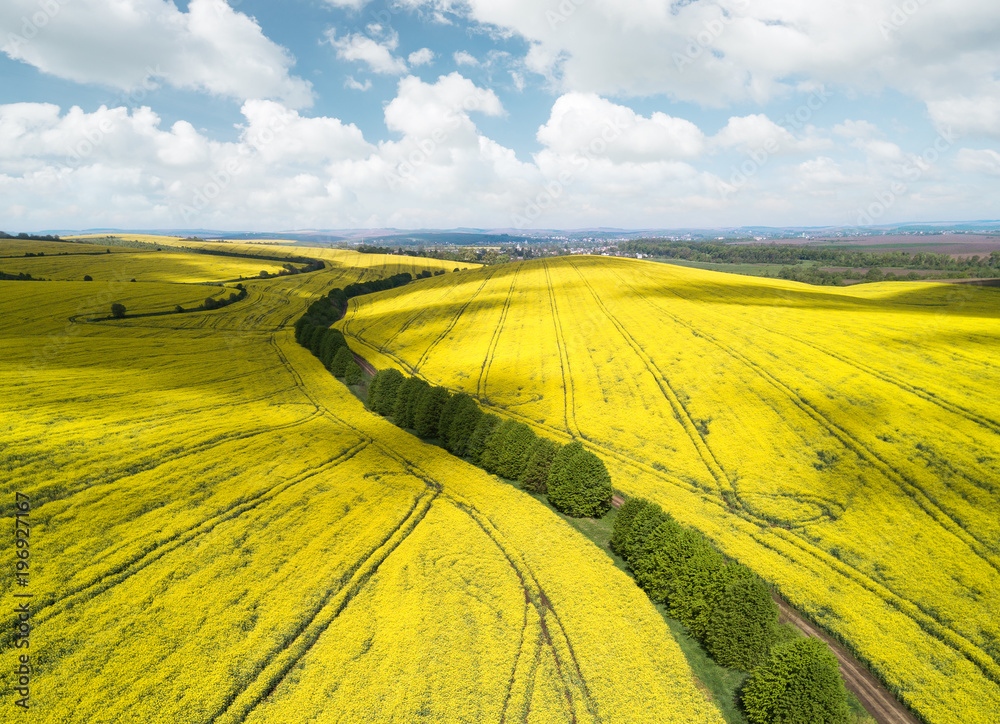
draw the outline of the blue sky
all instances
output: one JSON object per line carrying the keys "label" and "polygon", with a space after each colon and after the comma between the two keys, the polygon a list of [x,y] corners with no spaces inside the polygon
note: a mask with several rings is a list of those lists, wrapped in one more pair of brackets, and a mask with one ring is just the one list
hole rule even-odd
{"label": "blue sky", "polygon": [[255,229],[515,227],[538,228],[881,224],[905,221],[996,219],[1000,174],[1000,6],[990,0],[831,0],[821,4],[806,0],[374,0],[177,0],[4,0],[0,15],[0,228],[15,230],[94,227]]}

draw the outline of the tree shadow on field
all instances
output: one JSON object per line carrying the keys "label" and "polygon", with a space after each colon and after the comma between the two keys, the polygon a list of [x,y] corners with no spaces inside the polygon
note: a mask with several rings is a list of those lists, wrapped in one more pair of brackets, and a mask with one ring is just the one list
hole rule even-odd
{"label": "tree shadow on field", "polygon": [[601,296],[626,301],[637,296],[661,299],[668,304],[680,300],[710,305],[726,305],[752,307],[800,308],[820,312],[888,312],[921,315],[935,313],[952,316],[1000,319],[1000,289],[981,286],[916,282],[887,282],[857,285],[849,288],[812,286],[804,283],[743,277],[717,272],[718,280],[707,280],[702,275],[711,272],[701,272],[700,276],[687,279],[681,274],[673,274],[658,283],[644,275],[628,280],[628,285],[610,289]]}

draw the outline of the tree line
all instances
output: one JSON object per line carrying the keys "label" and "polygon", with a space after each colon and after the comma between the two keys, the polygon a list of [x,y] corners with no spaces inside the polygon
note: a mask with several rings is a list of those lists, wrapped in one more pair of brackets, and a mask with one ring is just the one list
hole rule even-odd
{"label": "tree line", "polygon": [[610,547],[624,559],[636,581],[654,602],[664,604],[670,616],[682,622],[719,665],[751,673],[740,694],[744,710],[751,724],[778,722],[812,724],[845,724],[848,720],[847,698],[837,659],[822,641],[801,636],[778,624],[778,610],[767,585],[747,567],[723,557],[702,534],[684,527],[652,501],[632,497],[620,507],[613,528]]}
{"label": "tree line", "polygon": [[500,477],[517,482],[528,492],[544,494],[555,508],[570,516],[600,518],[610,509],[613,490],[610,476],[602,460],[577,441],[563,445],[538,435],[525,423],[502,418],[492,413],[484,412],[470,395],[460,392],[454,394],[444,387],[434,386],[419,378],[405,376],[395,369],[377,371],[369,386],[367,404],[372,411],[389,418],[399,427],[410,430],[423,439],[436,441],[448,451]]}
{"label": "tree line", "polygon": [[[241,300],[245,299],[248,293],[242,283],[236,285],[237,292],[233,292],[226,298],[219,299],[212,297],[207,297],[199,309],[206,310],[213,310],[222,308]],[[183,312],[184,310],[179,304],[175,311]]]}
{"label": "tree line", "polygon": [[0,239],[14,239],[25,240],[48,241],[62,241],[58,235],[38,235],[21,232],[16,235],[12,235],[2,231],[0,231]]}
{"label": "tree line", "polygon": [[[209,311],[223,308],[246,298],[248,293],[243,284],[236,284],[237,291],[231,292],[228,297],[220,298],[209,297],[199,306],[188,310],[179,304],[174,307],[173,313],[182,313],[200,311]],[[119,301],[111,304],[111,319],[122,319],[127,317],[127,307]],[[147,314],[133,315],[142,317],[149,316],[159,316],[163,314],[169,314],[169,312],[156,312]],[[87,281],[94,281],[88,274],[83,280]],[[132,278],[132,282],[137,281]]]}
{"label": "tree line", "polygon": [[[426,440],[435,440],[448,451],[506,479],[516,481],[527,491],[546,495],[552,505],[569,516],[601,518],[610,508],[613,491],[610,477],[603,461],[577,441],[564,445],[537,436],[528,425],[483,412],[473,398],[465,393],[453,394],[444,387],[434,387],[419,378],[405,376],[396,369],[376,371],[368,386],[366,403],[368,408]],[[361,383],[363,375],[342,332],[330,327],[343,316],[349,298],[408,284],[414,278],[408,272],[386,278],[333,289],[322,298],[313,302],[294,326],[296,341],[315,355],[332,374],[343,378],[348,385]]]}
{"label": "tree line", "polygon": [[[767,585],[747,567],[724,558],[702,534],[683,527],[654,502],[632,497],[620,507],[613,528],[611,548],[624,559],[635,579],[655,603],[664,603],[671,616],[682,622],[720,665],[752,673],[741,692],[742,705],[751,724],[789,723],[844,724],[849,720],[846,694],[836,658],[820,640],[800,637],[778,623],[778,611]],[[392,368],[376,372],[368,384],[366,407],[397,425],[500,477],[517,482],[525,491],[545,495],[554,508],[569,516],[600,518],[611,508],[612,480],[602,460],[576,440],[565,445],[537,435],[528,425],[483,411],[471,395],[453,392]],[[351,297],[408,283],[407,274],[334,290],[312,304],[295,324],[295,339],[319,358],[327,369],[350,385],[362,382],[363,374],[343,334],[329,326],[340,319]]]}
{"label": "tree line", "polygon": [[[333,289],[328,295],[329,299],[337,306],[341,315],[346,310],[346,305],[348,300],[354,297],[395,288],[409,284],[415,278],[410,273],[406,272],[381,279],[352,283],[341,289]],[[433,273],[429,270],[424,270],[418,274],[417,278],[429,278]]]}
{"label": "tree line", "polygon": [[650,239],[623,241],[618,248],[625,253],[640,253],[654,257],[678,259],[699,262],[746,264],[777,264],[796,265],[804,261],[817,261],[829,266],[853,268],[896,268],[971,272],[980,271],[994,273],[1000,268],[1000,252],[994,251],[988,256],[972,256],[966,259],[955,259],[952,255],[924,252],[873,252],[840,248],[789,245],[729,244],[714,242],[686,242]]}
{"label": "tree line", "polygon": [[329,326],[339,320],[348,297],[344,296],[344,290],[338,288],[333,290],[326,296],[312,303],[304,315],[297,320],[294,326],[295,340],[318,358],[327,370],[337,377],[344,377],[346,384],[359,384],[362,379],[362,370],[355,360],[344,336],[339,330],[333,329]]}

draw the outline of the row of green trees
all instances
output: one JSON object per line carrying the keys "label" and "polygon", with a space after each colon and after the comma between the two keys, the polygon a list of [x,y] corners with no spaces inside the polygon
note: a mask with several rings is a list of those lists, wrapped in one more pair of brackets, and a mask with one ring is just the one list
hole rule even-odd
{"label": "row of green trees", "polygon": [[474,399],[466,393],[453,394],[444,387],[434,387],[419,378],[405,376],[396,369],[378,371],[369,385],[367,403],[370,410],[392,419],[397,426],[414,431],[419,437],[434,440],[454,455],[464,458],[493,474],[517,482],[529,492],[546,494],[553,506],[569,516],[601,518],[610,508],[613,491],[610,477],[602,460],[577,442],[561,445],[549,439],[538,437],[528,425],[482,411]]}
{"label": "row of green trees", "polygon": [[[327,296],[342,314],[346,307],[347,301],[354,297],[395,288],[408,284],[414,279],[410,273],[405,272],[381,279],[353,283],[342,289],[334,289]],[[431,277],[431,272],[426,270],[420,274],[420,278]]]}
{"label": "row of green trees", "polygon": [[200,307],[204,310],[214,310],[222,308],[246,298],[248,292],[241,282],[236,285],[237,292],[232,292],[227,298],[220,298],[208,297]]}
{"label": "row of green trees", "polygon": [[34,278],[30,273],[20,272],[15,274],[0,272],[0,280],[7,281],[45,281],[44,279]]}
{"label": "row of green trees", "polygon": [[309,306],[305,314],[296,321],[294,328],[296,341],[311,351],[334,376],[343,378],[347,385],[360,384],[363,379],[363,371],[355,359],[342,332],[330,327],[342,317],[349,299],[364,294],[391,289],[407,284],[414,278],[408,273],[401,273],[387,278],[361,283],[353,283],[344,288],[335,288]]}
{"label": "row of green trees", "polygon": [[747,567],[724,558],[700,533],[683,527],[655,503],[639,498],[630,498],[618,510],[610,545],[627,563],[635,579],[653,601],[664,604],[671,616],[682,622],[720,665],[752,673],[742,692],[743,707],[752,724],[789,723],[842,724],[848,720],[846,694],[836,658],[821,641],[787,636],[788,628],[778,626],[778,611],[767,585]]}
{"label": "row of green trees", "polygon": [[62,241],[58,235],[39,235],[26,233],[22,232],[15,235],[0,231],[0,239],[14,239],[27,240],[50,241]]}
{"label": "row of green trees", "polygon": [[300,328],[297,323],[296,328],[296,340],[304,347],[310,350],[334,376],[345,378],[346,384],[357,384],[361,382],[362,376],[362,370],[355,360],[344,336],[339,330],[322,327],[318,325],[304,325]]}

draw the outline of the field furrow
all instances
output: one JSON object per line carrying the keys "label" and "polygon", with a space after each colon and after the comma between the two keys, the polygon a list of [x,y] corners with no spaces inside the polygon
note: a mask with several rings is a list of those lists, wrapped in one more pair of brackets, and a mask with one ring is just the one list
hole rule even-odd
{"label": "field furrow", "polygon": [[[487,362],[502,374],[491,384],[488,408],[558,440],[581,439],[606,461],[619,489],[656,500],[681,521],[702,531],[727,554],[756,569],[798,607],[841,640],[927,722],[988,721],[1000,706],[1000,625],[992,614],[1000,604],[1000,438],[991,386],[1000,384],[996,369],[986,361],[1000,353],[1000,311],[995,290],[920,283],[873,285],[834,289],[610,258],[575,257],[522,263],[503,324],[515,331],[493,345],[498,316],[467,310],[461,355],[427,357],[419,372],[424,379],[457,391],[476,391],[460,370]],[[440,331],[430,316],[410,328],[407,346],[386,345],[377,362],[407,369],[422,352],[416,335],[432,341]],[[379,319],[382,302],[377,294],[359,304],[354,313],[359,320]],[[394,294],[393,305],[411,304],[404,289]],[[378,335],[365,341],[378,348]]]}

